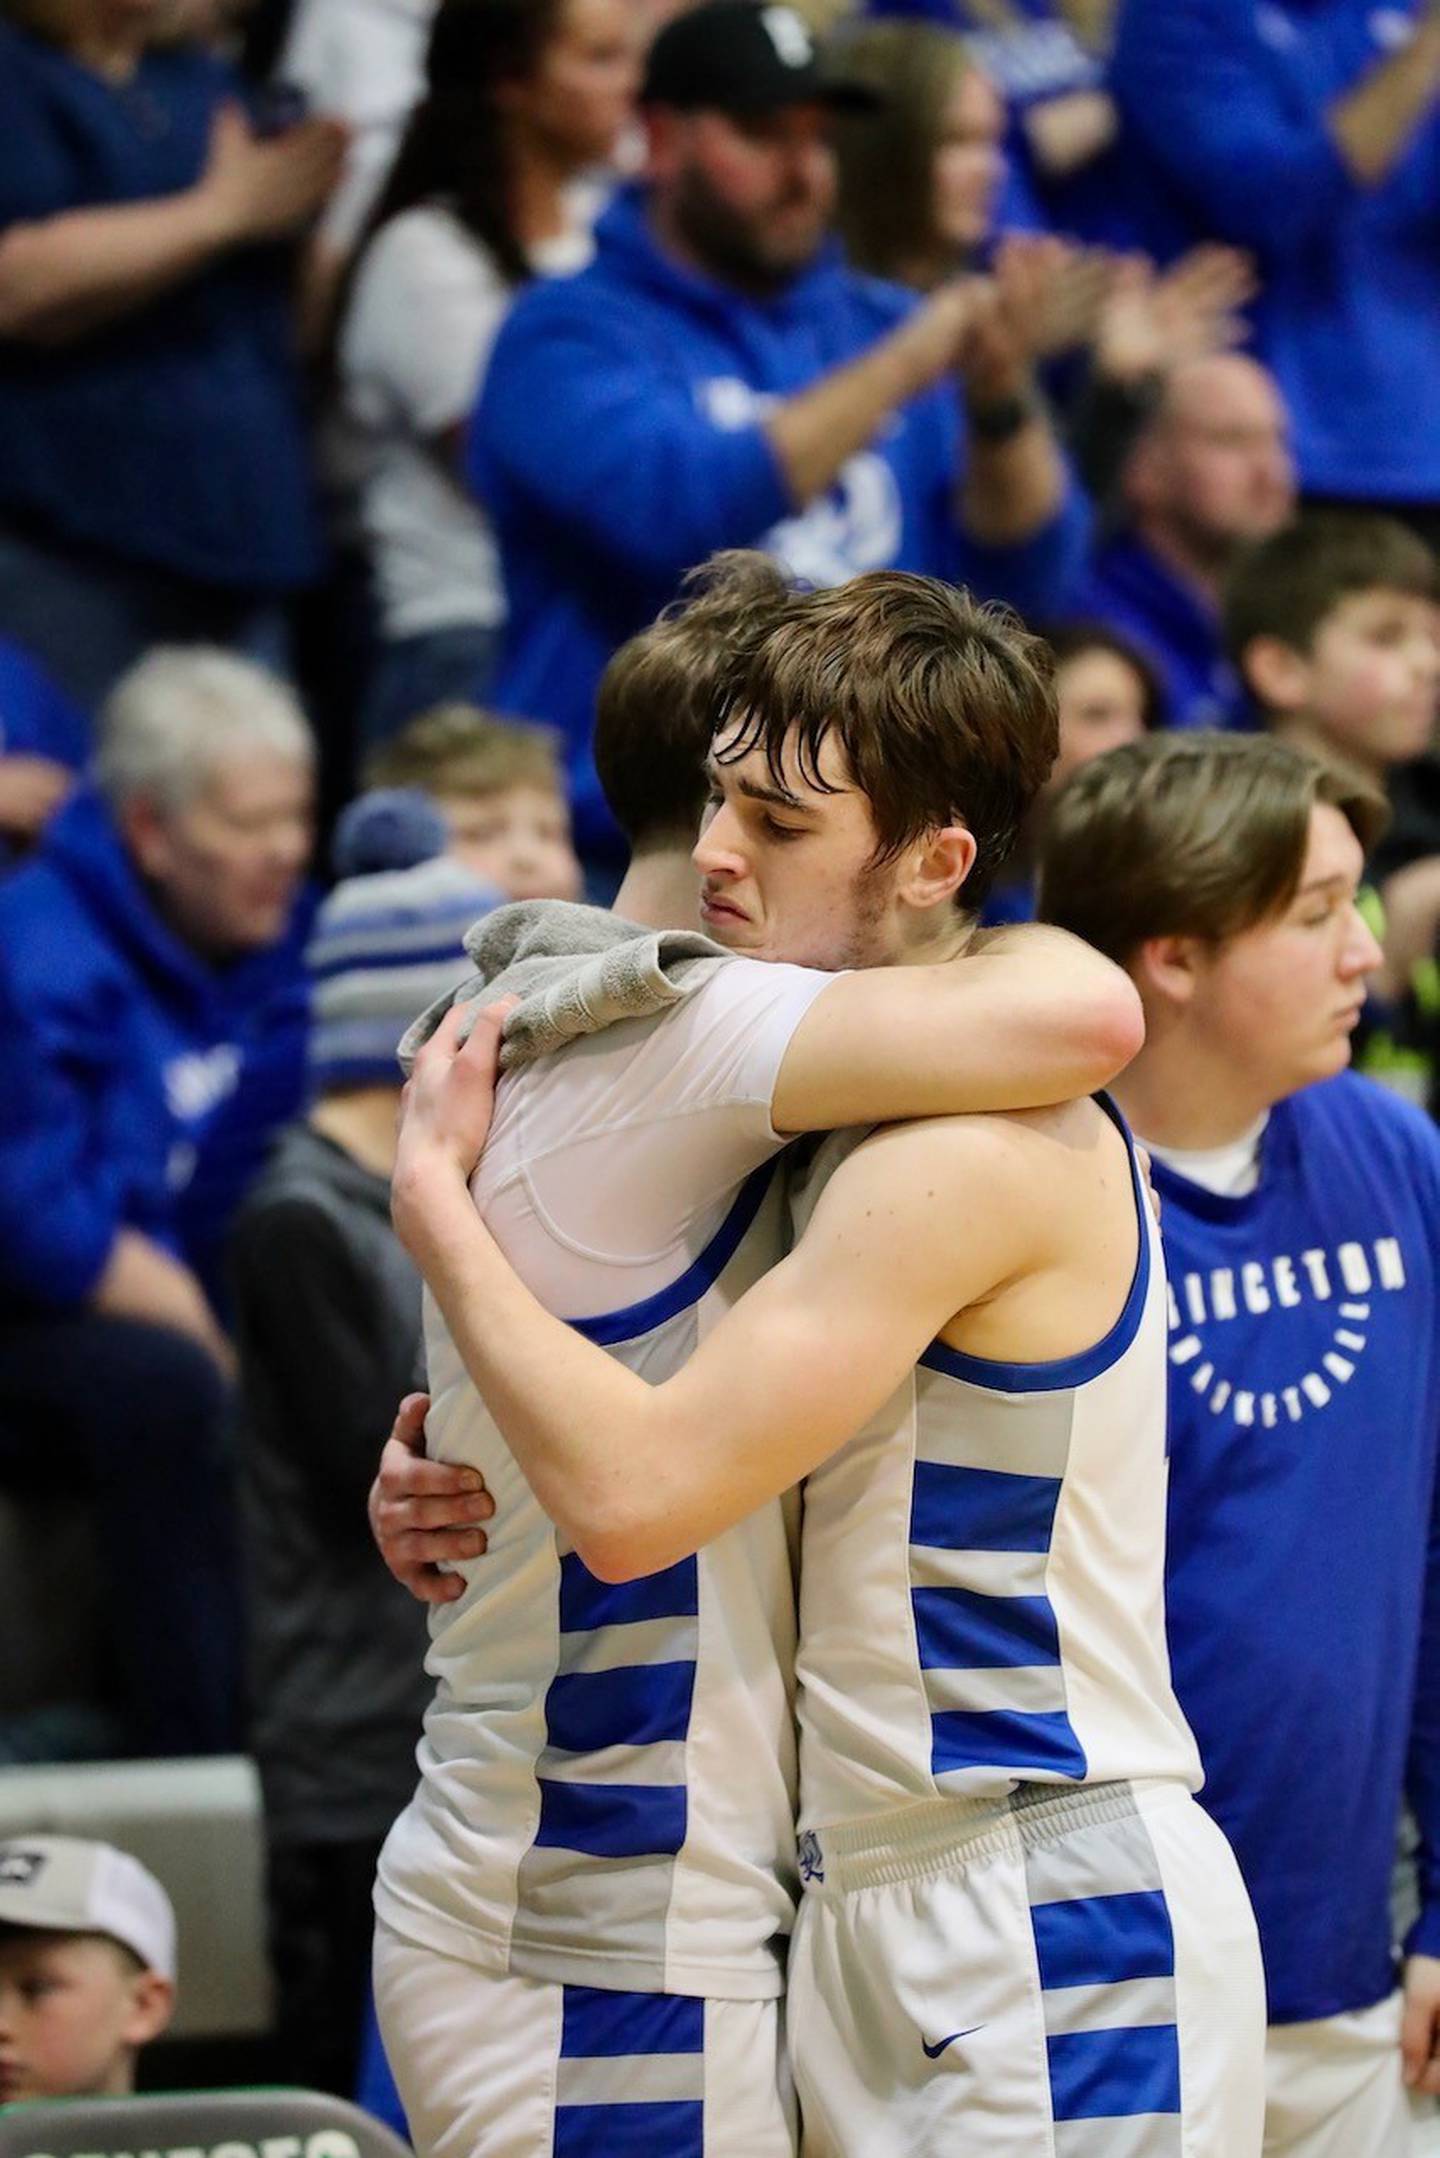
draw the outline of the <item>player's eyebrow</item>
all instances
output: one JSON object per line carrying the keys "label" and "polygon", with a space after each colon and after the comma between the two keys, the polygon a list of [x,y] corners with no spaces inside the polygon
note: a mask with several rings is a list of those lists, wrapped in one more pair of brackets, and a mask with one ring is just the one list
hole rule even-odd
{"label": "player's eyebrow", "polygon": [[[768,785],[741,775],[734,783],[738,792],[750,799],[806,815],[812,814],[807,804],[797,795],[776,785]],[[706,760],[705,772],[708,781],[718,792],[720,768],[715,759],[711,757]]]}

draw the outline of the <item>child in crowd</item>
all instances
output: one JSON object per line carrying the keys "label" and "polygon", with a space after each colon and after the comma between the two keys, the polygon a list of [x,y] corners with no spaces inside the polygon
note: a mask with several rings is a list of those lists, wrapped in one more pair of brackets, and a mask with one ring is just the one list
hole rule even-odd
{"label": "child in crowd", "polygon": [[457,702],[441,705],[415,719],[369,761],[364,778],[370,788],[420,788],[437,802],[449,824],[449,854],[514,901],[549,898],[573,900],[581,896],[582,872],[573,848],[564,780],[553,735],[539,726],[498,720],[475,706]]}
{"label": "child in crowd", "polygon": [[[1244,556],[1228,587],[1223,618],[1227,650],[1269,732],[1358,772],[1387,793],[1396,771],[1422,757],[1434,745],[1440,677],[1436,558],[1409,526],[1378,513],[1312,511]],[[1440,1012],[1434,992],[1437,921],[1419,931],[1405,907],[1388,923],[1388,886],[1371,897],[1373,926],[1384,933],[1386,959],[1356,1052],[1357,1066],[1419,1101],[1431,1098],[1440,1051]]]}
{"label": "child in crowd", "polygon": [[1158,673],[1145,654],[1127,638],[1102,623],[1077,618],[1051,626],[1046,635],[1054,656],[1060,743],[1055,764],[1026,821],[1002,881],[994,887],[984,909],[986,927],[1031,920],[1035,912],[1034,868],[1050,803],[1068,778],[1093,758],[1166,725],[1165,698]]}
{"label": "child in crowd", "polygon": [[415,1606],[379,1569],[368,1535],[365,1495],[392,1401],[423,1379],[420,1281],[389,1225],[389,1186],[402,1075],[395,1056],[401,1035],[418,1013],[466,975],[465,931],[500,898],[448,855],[404,859],[407,835],[421,854],[445,846],[445,828],[423,797],[365,797],[342,819],[345,853],[337,866],[366,861],[370,873],[343,876],[322,905],[307,953],[313,1001],[308,1067],[315,1098],[308,1115],[286,1131],[239,1217],[230,1252],[241,1382],[240,1465],[251,1624],[251,1745],[259,1766],[265,1811],[270,1942],[286,2076],[345,2095],[353,2091],[369,1967],[372,1880],[381,1840],[414,1786],[414,1750],[428,1689],[423,1670],[424,1628]]}
{"label": "child in crowd", "polygon": [[109,1845],[65,1836],[35,1835],[0,1842],[0,2105],[40,2098],[126,2096],[133,2091],[138,2050],[161,2035],[172,2017],[175,1995],[176,1947],[174,1911],[161,1884],[131,1856]]}

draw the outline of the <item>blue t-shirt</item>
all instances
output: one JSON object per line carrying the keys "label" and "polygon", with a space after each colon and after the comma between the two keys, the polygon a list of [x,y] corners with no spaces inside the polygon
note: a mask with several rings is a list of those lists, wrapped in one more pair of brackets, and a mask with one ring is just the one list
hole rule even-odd
{"label": "blue t-shirt", "polygon": [[1330,134],[1327,112],[1408,36],[1422,0],[1259,0],[1122,0],[1110,82],[1124,116],[1139,241],[1162,253],[1216,235],[1253,250],[1259,259],[1261,291],[1255,314],[1257,348],[1276,374],[1292,415],[1301,476],[1307,489],[1355,499],[1428,502],[1440,498],[1440,116],[1433,101],[1386,179],[1369,188],[1353,180]]}
{"label": "blue t-shirt", "polygon": [[1406,1781],[1422,1832],[1422,1912],[1411,1946],[1440,1953],[1440,1546],[1432,1552],[1440,1419],[1440,1136],[1425,1117],[1369,1082],[1346,1073],[1276,1107],[1263,1138],[1259,1188],[1244,1198],[1217,1197],[1155,1162],[1171,1294],[1168,1621],[1175,1687],[1198,1740],[1207,1778],[1201,1797],[1234,1846],[1260,1925],[1272,2021],[1291,2023],[1360,2009],[1383,1998],[1394,1985],[1389,1890]]}
{"label": "blue t-shirt", "polygon": [[796,514],[762,423],[767,409],[872,347],[916,305],[915,295],[852,272],[832,248],[769,301],[749,297],[677,264],[653,241],[643,188],[624,189],[599,223],[595,261],[576,278],[538,280],[519,295],[498,336],[470,436],[470,471],[500,537],[510,612],[492,701],[561,728],[568,741],[580,839],[589,853],[615,842],[588,752],[596,687],[609,655],[674,596],[684,572],[722,547],[763,546],[815,585],[831,585],[867,569],[896,568],[961,580],[1038,615],[1053,611],[1080,567],[1089,515],[1076,490],[1046,528],[1020,547],[980,548],[961,534],[954,505],[965,452],[958,391],[944,381],[897,410],[824,495]]}
{"label": "blue t-shirt", "polygon": [[[288,250],[253,247],[225,254],[112,322],[60,343],[0,340],[0,514],[66,542],[224,587],[277,591],[303,582],[319,567],[320,543],[292,324],[292,282]],[[217,109],[242,95],[238,79],[208,52],[182,48],[145,54],[128,83],[114,85],[44,41],[0,21],[0,230],[73,210],[144,202],[180,193],[200,179]]]}

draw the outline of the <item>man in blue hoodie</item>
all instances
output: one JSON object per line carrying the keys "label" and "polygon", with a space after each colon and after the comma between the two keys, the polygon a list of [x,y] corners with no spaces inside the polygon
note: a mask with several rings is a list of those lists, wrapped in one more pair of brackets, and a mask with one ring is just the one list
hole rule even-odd
{"label": "man in blue hoodie", "polygon": [[1440,283],[1435,274],[1435,235],[1440,213],[1440,10],[1433,0],[1266,0],[1127,0],[1120,13],[1110,81],[1123,115],[1143,244],[1170,253],[1206,234],[1232,241],[1255,253],[1262,283],[1256,318],[1257,348],[1273,369],[1293,417],[1301,482],[1309,494],[1434,512],[1440,503]]}
{"label": "man in blue hoodie", "polygon": [[130,1739],[143,1751],[202,1752],[234,1742],[235,1584],[230,1503],[217,1447],[233,1359],[208,1289],[231,1214],[273,1131],[297,1111],[302,1086],[306,1005],[297,903],[311,836],[312,742],[291,694],[249,662],[203,649],[154,652],[119,683],[103,717],[94,788],[82,790],[57,816],[37,856],[0,887],[0,1479],[10,1489],[83,1466],[100,1497],[113,1629]]}
{"label": "man in blue hoodie", "polygon": [[924,300],[850,271],[826,235],[836,194],[828,109],[870,94],[822,75],[807,27],[787,6],[708,0],[667,24],[652,48],[643,95],[649,142],[648,178],[620,193],[598,225],[596,260],[577,279],[540,281],[519,298],[495,347],[470,439],[471,478],[497,523],[511,611],[494,701],[562,727],[568,741],[580,847],[590,860],[618,859],[620,842],[601,801],[588,746],[596,685],[610,653],[674,595],[684,571],[721,547],[760,546],[817,586],[887,566],[955,579],[1031,612],[1053,613],[1078,566],[1088,522],[1030,377],[1022,320],[1038,306],[1059,245],[1041,238],[1016,252],[1002,280],[961,280]]}

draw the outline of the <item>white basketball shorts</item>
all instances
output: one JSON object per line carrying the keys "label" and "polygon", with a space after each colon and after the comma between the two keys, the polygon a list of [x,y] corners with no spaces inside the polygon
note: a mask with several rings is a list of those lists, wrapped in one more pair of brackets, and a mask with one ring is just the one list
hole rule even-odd
{"label": "white basketball shorts", "polygon": [[942,1801],[802,1838],[800,1856],[807,1887],[791,1958],[788,2019],[806,2158],[1184,2158],[1259,2158],[1263,2134],[1265,2009],[1259,1946],[1248,1900],[1228,1842],[1181,1785],[1124,1783],[1074,1789],[1030,1785],[1007,1800]]}
{"label": "white basketball shorts", "polygon": [[780,2002],[700,1999],[548,1983],[495,1974],[410,1943],[380,1920],[376,1929],[374,1971],[377,2014],[388,2058],[420,2158],[795,2158],[796,2133]]}

